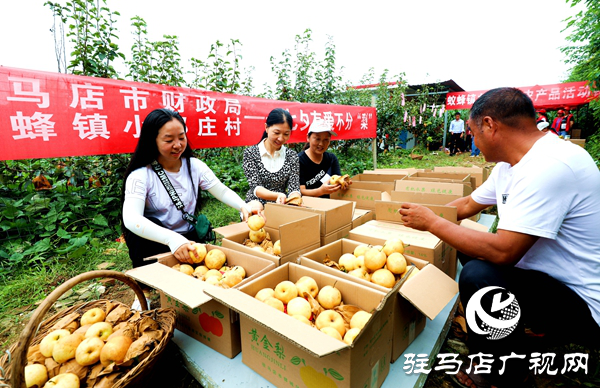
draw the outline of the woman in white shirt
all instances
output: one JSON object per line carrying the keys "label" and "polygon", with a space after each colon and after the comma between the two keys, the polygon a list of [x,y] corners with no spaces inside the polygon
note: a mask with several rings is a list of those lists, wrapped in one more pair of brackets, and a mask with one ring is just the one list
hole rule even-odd
{"label": "woman in white shirt", "polygon": [[170,251],[180,262],[190,262],[189,252],[192,248],[192,242],[199,240],[194,226],[183,218],[183,212],[177,209],[151,164],[155,160],[161,165],[184,206],[183,210],[190,214],[196,214],[199,196],[199,189],[209,191],[216,199],[241,212],[242,219],[247,220],[250,209],[238,195],[222,183],[205,163],[194,157],[187,138],[185,122],[178,112],[165,109],[156,109],[148,114],[143,123],[138,143],[125,174],[122,217],[124,234],[134,268],[146,264],[143,258]]}
{"label": "woman in white shirt", "polygon": [[244,150],[243,167],[249,185],[249,189],[246,196],[246,202],[257,200],[264,204],[268,202],[285,203],[287,198],[300,196],[299,173],[299,161],[297,153],[283,146],[290,138],[294,120],[289,112],[278,107],[270,112],[267,118],[262,139],[259,143]]}

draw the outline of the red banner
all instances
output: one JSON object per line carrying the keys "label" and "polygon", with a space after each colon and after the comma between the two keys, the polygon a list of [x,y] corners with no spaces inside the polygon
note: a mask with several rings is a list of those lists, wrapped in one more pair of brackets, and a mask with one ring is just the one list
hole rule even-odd
{"label": "red banner", "polygon": [[128,153],[134,152],[143,119],[155,108],[167,108],[179,111],[187,124],[189,141],[194,149],[256,145],[264,131],[266,117],[273,108],[285,108],[292,114],[295,122],[290,142],[306,142],[307,129],[316,117],[331,122],[338,135],[331,140],[340,140],[376,137],[376,109],[372,107],[287,102],[193,89],[82,76],[0,67],[0,160]]}
{"label": "red banner", "polygon": [[[591,91],[587,82],[573,82],[569,83],[546,85],[540,85],[518,88],[528,95],[532,100],[536,109],[558,109],[567,107],[572,108],[585,104],[598,97],[600,92],[596,91]],[[470,109],[476,99],[488,90],[462,92],[448,93],[446,97],[446,110]]]}

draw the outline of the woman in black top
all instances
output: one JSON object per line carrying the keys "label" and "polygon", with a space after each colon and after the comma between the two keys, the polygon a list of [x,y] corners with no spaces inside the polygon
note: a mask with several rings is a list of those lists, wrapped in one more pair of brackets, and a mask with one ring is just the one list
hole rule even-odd
{"label": "woman in black top", "polygon": [[249,185],[249,189],[246,196],[248,202],[257,200],[264,204],[269,201],[284,204],[286,199],[300,195],[298,154],[283,145],[289,140],[293,126],[293,119],[289,112],[280,108],[276,108],[268,114],[262,139],[259,143],[244,150],[243,163],[244,172]]}
{"label": "woman in black top", "polygon": [[332,175],[341,175],[339,164],[336,156],[332,153],[326,152],[329,146],[332,135],[337,136],[330,125],[321,119],[317,119],[311,124],[307,137],[307,144],[304,149],[298,154],[300,165],[300,188],[302,195],[326,198],[330,198],[330,194],[340,190],[341,184],[330,185],[329,181]]}

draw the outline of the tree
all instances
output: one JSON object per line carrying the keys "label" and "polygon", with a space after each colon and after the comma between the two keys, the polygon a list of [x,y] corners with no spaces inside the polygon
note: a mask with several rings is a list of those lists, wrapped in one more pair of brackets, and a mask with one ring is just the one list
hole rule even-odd
{"label": "tree", "polygon": [[[70,63],[64,70],[71,70],[72,74],[110,78],[117,78],[117,73],[112,64],[117,57],[125,58],[115,42],[119,39],[116,34],[115,17],[121,15],[117,12],[112,12],[106,5],[106,0],[72,0],[63,6],[57,2],[48,1],[44,3],[52,10],[55,21],[53,31],[55,39],[56,54],[60,72],[64,59],[64,25],[69,22],[67,36],[73,45]],[[56,18],[60,19],[62,25],[57,26]]]}
{"label": "tree", "polygon": [[560,50],[567,55],[566,63],[575,64],[571,76],[579,79],[590,81],[592,88],[598,90],[600,88],[600,3],[596,0],[568,0],[573,8],[584,1],[587,7],[586,11],[581,10],[574,16],[568,17],[566,30],[574,27],[574,31],[566,39],[573,44]]}

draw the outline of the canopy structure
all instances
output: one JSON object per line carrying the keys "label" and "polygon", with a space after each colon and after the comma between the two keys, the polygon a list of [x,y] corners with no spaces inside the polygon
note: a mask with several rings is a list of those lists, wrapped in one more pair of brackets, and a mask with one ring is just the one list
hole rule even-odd
{"label": "canopy structure", "polygon": [[[600,92],[596,91],[591,91],[588,82],[583,81],[548,85],[538,85],[518,88],[527,94],[532,100],[536,109],[557,110],[563,108],[573,109],[586,104],[592,100],[598,98]],[[475,91],[448,93],[446,97],[446,110],[470,109],[476,99],[488,90],[481,90]]]}
{"label": "canopy structure", "polygon": [[192,148],[214,148],[252,145],[258,143],[265,129],[266,117],[273,108],[283,108],[290,112],[294,120],[290,142],[305,142],[311,123],[318,117],[330,122],[337,135],[333,140],[376,138],[377,117],[375,107],[303,103],[265,99],[179,87],[11,68],[0,66],[0,160],[7,160],[129,153],[135,150],[144,118],[154,109],[165,108],[178,111],[185,120]]}

